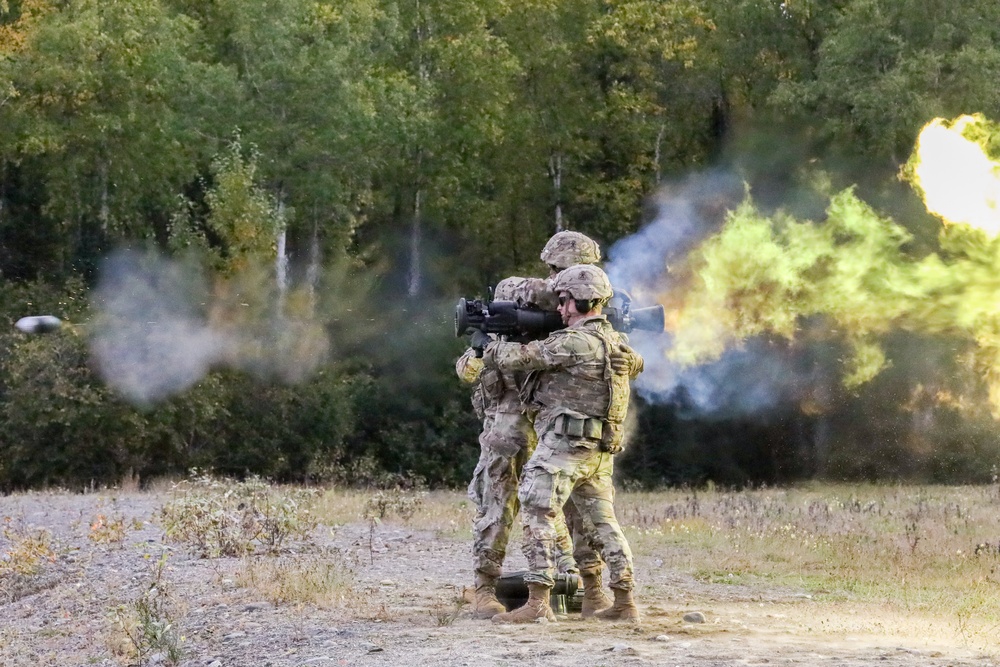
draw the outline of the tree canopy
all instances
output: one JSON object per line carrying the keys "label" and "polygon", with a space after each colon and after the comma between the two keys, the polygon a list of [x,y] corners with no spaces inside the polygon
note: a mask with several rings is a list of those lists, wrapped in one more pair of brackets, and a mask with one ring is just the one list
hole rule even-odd
{"label": "tree canopy", "polygon": [[[735,355],[759,353],[798,369],[764,410],[707,413],[673,366],[641,393],[634,444],[621,469],[644,482],[774,482],[825,474],[979,479],[999,456],[989,413],[967,405],[989,403],[988,344],[966,357],[945,354],[970,336],[992,340],[992,314],[967,327],[917,326],[918,300],[901,283],[929,280],[936,264],[984,277],[991,265],[967,248],[992,241],[945,234],[900,173],[926,123],[971,112],[1000,121],[1000,6],[993,2],[706,0],[407,0],[4,0],[0,6],[0,308],[9,321],[46,310],[73,323],[48,339],[0,331],[0,408],[9,427],[0,436],[0,489],[169,473],[194,465],[287,478],[372,482],[414,476],[439,485],[461,483],[475,457],[477,423],[450,368],[462,345],[451,333],[450,310],[458,296],[475,296],[507,275],[542,275],[538,252],[551,233],[568,228],[594,236],[606,251],[639,237],[651,272],[668,277],[640,296],[672,306],[677,346],[661,356],[716,372]],[[204,372],[163,401],[130,403],[93,359],[92,346],[115,321],[123,333],[107,346],[136,346],[132,381],[152,373],[164,325],[116,300],[119,285],[154,296],[170,285],[190,299],[179,308],[159,307],[158,317],[181,317],[204,347]],[[877,468],[885,452],[921,452],[920,465]],[[903,365],[899,351],[920,348],[935,364]],[[859,456],[856,441],[880,437],[880,454]],[[993,299],[981,279],[948,280]],[[801,335],[829,326],[854,328],[849,336]],[[710,180],[721,172],[744,184],[740,193]],[[121,262],[123,249],[153,259]],[[115,276],[125,266],[141,275]]]}

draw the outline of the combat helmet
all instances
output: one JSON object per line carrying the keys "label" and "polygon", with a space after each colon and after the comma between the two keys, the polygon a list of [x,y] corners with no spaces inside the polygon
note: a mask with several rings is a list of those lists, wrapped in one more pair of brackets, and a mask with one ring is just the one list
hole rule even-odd
{"label": "combat helmet", "polygon": [[518,282],[524,280],[520,278],[505,278],[497,283],[494,289],[493,299],[501,301],[514,301],[517,295],[516,289]]}
{"label": "combat helmet", "polygon": [[557,294],[564,291],[569,293],[574,299],[583,300],[607,301],[613,294],[613,289],[609,279],[605,272],[594,264],[577,264],[560,272],[553,281],[552,288]]}
{"label": "combat helmet", "polygon": [[545,245],[540,256],[544,263],[559,270],[578,264],[597,264],[601,258],[600,248],[597,242],[582,233],[573,231],[561,231],[552,236]]}

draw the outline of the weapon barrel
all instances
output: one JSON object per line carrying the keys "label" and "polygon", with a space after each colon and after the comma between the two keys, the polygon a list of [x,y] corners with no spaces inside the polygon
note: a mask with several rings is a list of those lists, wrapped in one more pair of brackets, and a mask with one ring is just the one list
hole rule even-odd
{"label": "weapon barrel", "polygon": [[[499,601],[509,610],[523,605],[530,595],[524,577],[528,571],[518,571],[501,576],[496,585],[496,595]],[[580,586],[580,579],[578,575],[572,574],[557,574],[551,594],[553,599],[560,596],[567,598],[573,598]]]}

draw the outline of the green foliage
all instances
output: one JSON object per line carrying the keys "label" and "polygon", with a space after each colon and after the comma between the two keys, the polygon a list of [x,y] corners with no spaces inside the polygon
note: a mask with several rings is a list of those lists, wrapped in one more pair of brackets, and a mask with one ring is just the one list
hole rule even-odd
{"label": "green foliage", "polygon": [[[0,332],[0,490],[65,483],[73,487],[177,473],[193,465],[230,474],[388,485],[412,475],[432,485],[462,485],[475,462],[477,423],[449,368],[460,350],[444,320],[455,298],[513,273],[537,275],[539,247],[558,226],[589,232],[607,248],[655,212],[643,208],[666,179],[722,158],[741,166],[754,194],[721,234],[670,271],[696,269],[699,279],[671,287],[673,301],[685,300],[674,359],[700,363],[753,336],[800,346],[803,322],[838,355],[825,362],[856,396],[898,365],[884,338],[897,328],[949,342],[963,361],[940,389],[964,406],[986,386],[994,407],[1000,405],[1000,326],[995,315],[996,246],[981,234],[949,229],[941,236],[895,178],[902,157],[930,118],[978,112],[1000,119],[998,5],[984,0],[963,3],[868,0],[817,2],[595,0],[392,3],[382,0],[22,1],[0,4],[0,312],[9,319],[45,311],[79,325],[42,339]],[[203,289],[192,309],[239,340],[186,392],[138,407],[125,402],[96,376],[87,349],[97,329],[87,308],[89,284],[102,259],[118,245],[162,248],[210,260],[225,276]],[[747,465],[720,429],[706,426],[728,478],[738,479]],[[137,318],[119,331],[134,340],[154,318]],[[811,187],[818,165],[831,185],[817,194]],[[695,429],[678,439],[694,461]],[[274,279],[271,265],[282,263],[289,282]],[[824,215],[817,203],[838,189]],[[397,299],[404,286],[421,302]],[[784,431],[769,423],[759,436]]]}
{"label": "green foliage", "polygon": [[909,150],[921,126],[935,116],[953,117],[963,113],[981,111],[994,116],[1000,107],[995,87],[989,84],[1000,66],[1000,49],[996,47],[998,7],[989,1],[960,3],[865,0],[848,3],[832,12],[813,41],[814,69],[800,78],[783,80],[775,95],[775,103],[794,114],[826,119],[819,127],[824,136],[843,147],[870,156],[891,156],[898,161]]}
{"label": "green foliage", "polygon": [[127,604],[120,605],[109,613],[113,624],[122,641],[111,647],[114,651],[136,661],[136,665],[144,665],[156,653],[163,653],[162,660],[169,665],[176,665],[183,656],[180,634],[174,619],[172,593],[164,575],[168,555],[166,551],[155,563],[150,578],[139,595]]}

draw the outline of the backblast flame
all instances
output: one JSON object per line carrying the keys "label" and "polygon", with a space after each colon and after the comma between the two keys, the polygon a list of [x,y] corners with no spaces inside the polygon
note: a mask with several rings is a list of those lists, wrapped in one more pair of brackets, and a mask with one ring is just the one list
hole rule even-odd
{"label": "backblast flame", "polygon": [[965,115],[956,119],[950,126],[943,119],[936,119],[926,125],[920,133],[912,166],[914,183],[921,192],[928,211],[942,218],[943,222],[965,224],[981,229],[993,237],[1000,233],[1000,164],[989,157],[980,143],[969,137],[989,135],[979,129],[987,122],[981,115]]}

